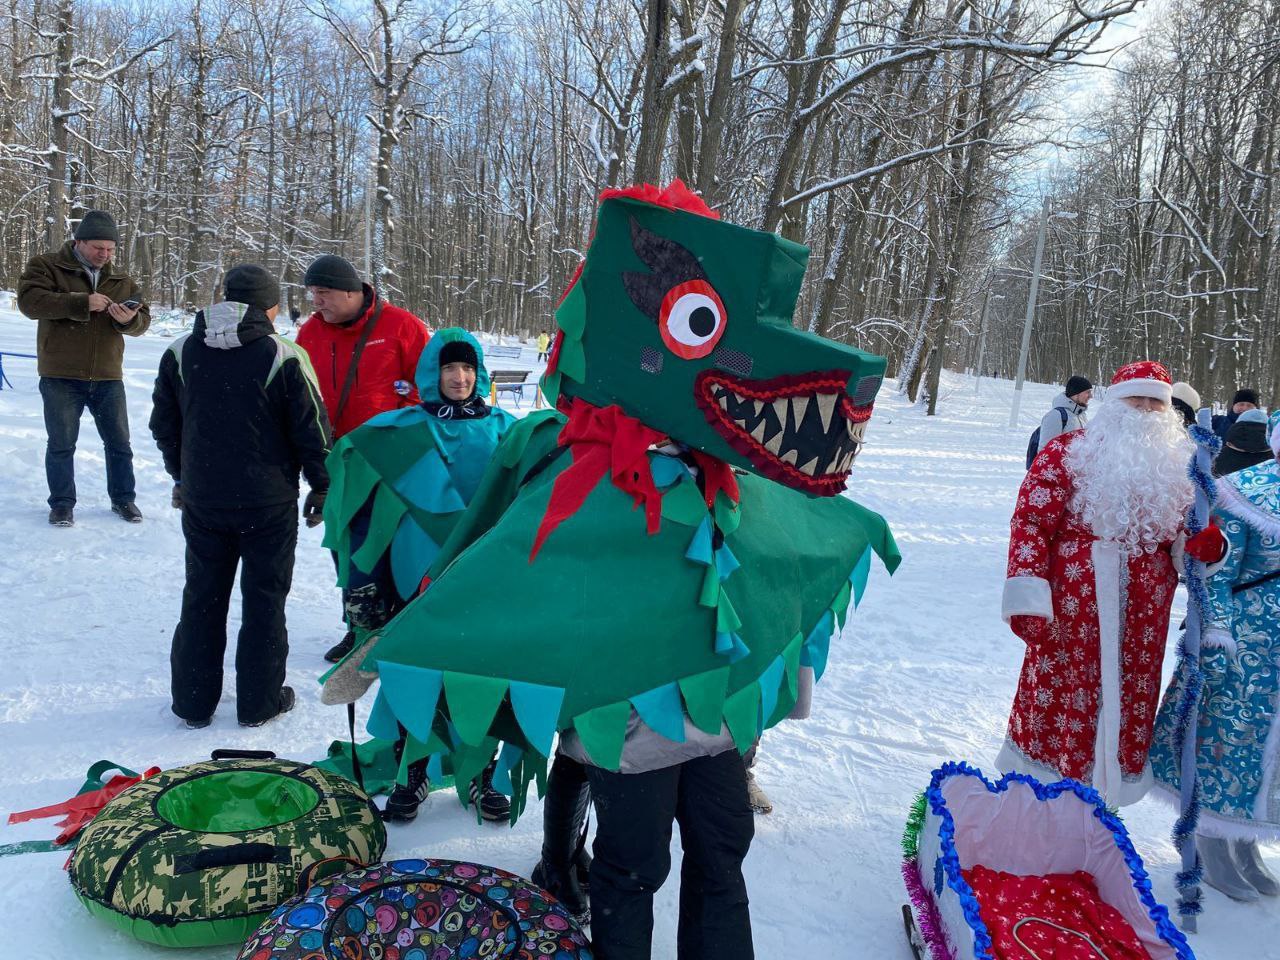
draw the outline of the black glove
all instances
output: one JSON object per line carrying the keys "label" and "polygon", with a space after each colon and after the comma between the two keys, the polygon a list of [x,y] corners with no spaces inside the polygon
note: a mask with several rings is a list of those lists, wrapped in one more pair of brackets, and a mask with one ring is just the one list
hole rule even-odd
{"label": "black glove", "polygon": [[172,508],[180,510],[184,508],[180,486],[180,482],[175,482],[172,489],[171,498],[171,504]]}
{"label": "black glove", "polygon": [[308,493],[303,506],[303,516],[307,527],[312,528],[320,525],[323,521],[323,511],[327,490],[313,490]]}

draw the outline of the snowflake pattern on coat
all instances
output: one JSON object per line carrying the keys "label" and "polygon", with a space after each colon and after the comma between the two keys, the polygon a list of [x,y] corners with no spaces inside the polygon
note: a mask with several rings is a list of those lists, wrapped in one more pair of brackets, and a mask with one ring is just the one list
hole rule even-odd
{"label": "snowflake pattern on coat", "polygon": [[1076,431],[1053,439],[1035,460],[1020,489],[1012,521],[1007,576],[1043,578],[1051,586],[1054,620],[1047,624],[1037,618],[1023,640],[1028,644],[1009,721],[1009,740],[1027,759],[1069,777],[1091,784],[1101,693],[1101,645],[1097,593],[1099,589],[1116,593],[1121,611],[1120,664],[1121,716],[1119,763],[1126,780],[1142,776],[1150,746],[1171,605],[1177,582],[1170,541],[1154,551],[1122,559],[1120,583],[1097,584],[1092,551],[1097,538],[1072,505],[1076,485],[1063,461],[1071,443],[1083,433]]}

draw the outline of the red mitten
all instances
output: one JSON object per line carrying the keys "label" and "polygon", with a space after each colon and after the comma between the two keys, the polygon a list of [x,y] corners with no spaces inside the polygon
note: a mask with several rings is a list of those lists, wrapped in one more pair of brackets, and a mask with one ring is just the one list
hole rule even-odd
{"label": "red mitten", "polygon": [[1021,615],[1015,615],[1010,618],[1009,625],[1013,632],[1029,647],[1036,645],[1044,637],[1049,622],[1044,618],[1039,616]]}
{"label": "red mitten", "polygon": [[1228,549],[1228,543],[1225,536],[1211,517],[1206,528],[1186,541],[1185,552],[1197,560],[1208,564],[1217,563],[1225,557]]}

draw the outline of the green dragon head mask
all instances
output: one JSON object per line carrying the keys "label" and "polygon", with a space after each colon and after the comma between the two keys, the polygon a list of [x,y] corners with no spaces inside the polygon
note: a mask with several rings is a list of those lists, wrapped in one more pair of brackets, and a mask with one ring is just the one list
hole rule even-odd
{"label": "green dragon head mask", "polygon": [[549,398],[562,404],[576,397],[600,408],[617,404],[626,414],[688,446],[811,495],[834,495],[842,491],[862,439],[885,368],[884,359],[790,326],[808,255],[807,248],[774,235],[724,223],[678,180],[663,190],[648,186],[604,193],[587,256],[555,315],[560,331],[543,384]]}

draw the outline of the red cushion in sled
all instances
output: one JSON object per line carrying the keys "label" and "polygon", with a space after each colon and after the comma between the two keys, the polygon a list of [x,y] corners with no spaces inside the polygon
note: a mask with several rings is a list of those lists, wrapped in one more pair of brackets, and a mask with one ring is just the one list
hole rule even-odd
{"label": "red cushion in sled", "polygon": [[1018,876],[977,865],[962,872],[979,903],[981,916],[992,938],[992,955],[998,960],[1099,960],[1151,960],[1132,928],[1117,910],[1100,897],[1093,875],[1085,872],[1039,876]]}

